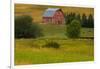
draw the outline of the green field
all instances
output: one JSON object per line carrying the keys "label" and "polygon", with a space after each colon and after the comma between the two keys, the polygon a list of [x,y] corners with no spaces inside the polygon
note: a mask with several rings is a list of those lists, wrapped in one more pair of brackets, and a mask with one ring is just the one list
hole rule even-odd
{"label": "green field", "polygon": [[[64,35],[65,31],[65,28],[67,28],[63,25],[51,25],[39,24],[40,28],[41,27],[44,34],[44,36],[36,39],[23,39],[25,38],[19,39],[15,39],[15,65],[32,64],[38,64],[53,63],[70,62],[87,61],[93,61],[94,59],[94,40],[92,39],[69,39]],[[82,28],[81,31],[81,37],[92,37],[95,35],[93,35],[94,33],[93,28]],[[54,41],[60,44],[60,48],[56,49],[52,48],[45,48],[41,47],[48,41]]]}
{"label": "green field", "polygon": [[[59,25],[45,24],[38,24],[42,30],[45,36],[45,37],[49,36],[48,39],[51,35],[51,37],[56,37],[59,38],[57,37],[61,38],[59,37],[63,38],[62,37],[66,38],[65,34],[66,32],[66,26],[64,25]],[[81,37],[94,37],[94,29],[92,28],[82,28],[81,31]]]}

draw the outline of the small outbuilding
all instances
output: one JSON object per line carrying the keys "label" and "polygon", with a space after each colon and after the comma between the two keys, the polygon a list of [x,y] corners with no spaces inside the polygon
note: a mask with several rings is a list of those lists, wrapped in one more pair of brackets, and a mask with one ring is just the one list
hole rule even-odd
{"label": "small outbuilding", "polygon": [[46,9],[43,15],[43,23],[47,23],[56,24],[64,24],[65,20],[64,18],[64,14],[62,10],[59,8],[50,8]]}

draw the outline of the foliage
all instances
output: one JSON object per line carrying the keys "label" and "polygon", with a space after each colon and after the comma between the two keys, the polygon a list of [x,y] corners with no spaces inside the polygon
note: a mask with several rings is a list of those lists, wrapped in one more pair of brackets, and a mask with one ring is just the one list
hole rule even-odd
{"label": "foliage", "polygon": [[75,19],[79,20],[81,23],[81,18],[80,14],[77,14],[75,17]]}
{"label": "foliage", "polygon": [[30,37],[34,38],[38,37],[43,36],[42,29],[35,23],[34,22],[31,26],[29,31]]}
{"label": "foliage", "polygon": [[81,19],[82,25],[82,27],[93,28],[94,26],[94,19],[92,15],[91,14],[88,16],[87,17],[84,13],[82,16],[82,21]]}
{"label": "foliage", "polygon": [[94,26],[94,19],[92,15],[90,14],[88,18],[88,26],[89,28],[93,28]]}
{"label": "foliage", "polygon": [[40,36],[41,34],[42,36],[41,30],[38,26],[37,24],[36,26],[36,24],[32,22],[32,18],[29,16],[18,16],[16,17],[15,18],[15,38],[35,38]]}
{"label": "foliage", "polygon": [[65,20],[66,24],[70,24],[71,21],[75,19],[76,14],[74,13],[69,13],[71,14],[67,14],[65,17]]}
{"label": "foliage", "polygon": [[60,46],[57,42],[51,41],[49,42],[48,42],[42,47],[52,48],[56,48],[56,49],[60,47]]}
{"label": "foliage", "polygon": [[87,17],[84,13],[82,16],[82,20],[81,21],[82,27],[87,27],[87,20],[88,22]]}
{"label": "foliage", "polygon": [[70,38],[78,38],[80,35],[81,24],[80,23],[78,20],[73,20],[67,27],[66,35]]}
{"label": "foliage", "polygon": [[92,14],[86,16],[86,14],[83,14],[81,18],[80,14],[72,13],[68,13],[70,14],[65,15],[65,19],[66,25],[70,24],[72,20],[73,21],[75,19],[81,22],[81,26],[84,27],[89,28],[93,28],[94,26],[94,19],[92,15]]}

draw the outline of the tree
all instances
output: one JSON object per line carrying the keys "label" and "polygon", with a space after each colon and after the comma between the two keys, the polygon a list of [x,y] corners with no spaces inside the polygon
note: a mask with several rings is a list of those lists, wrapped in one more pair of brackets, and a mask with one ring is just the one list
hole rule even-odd
{"label": "tree", "polygon": [[35,38],[41,35],[40,33],[42,32],[39,30],[41,30],[36,24],[32,22],[32,17],[28,16],[24,15],[26,16],[19,16],[15,17],[15,38]]}
{"label": "tree", "polygon": [[80,32],[81,26],[80,21],[79,21],[75,19],[76,20],[72,20],[72,21],[68,26],[67,24],[67,28],[66,35],[70,38],[78,38],[80,36]]}
{"label": "tree", "polygon": [[83,13],[81,23],[82,27],[87,27],[88,26],[87,23],[87,16],[84,14]]}
{"label": "tree", "polygon": [[89,28],[93,28],[94,26],[94,19],[92,15],[90,14],[88,18],[88,26]]}
{"label": "tree", "polygon": [[30,37],[34,38],[38,37],[43,36],[42,29],[35,23],[33,23],[30,28],[29,33]]}
{"label": "tree", "polygon": [[81,23],[81,18],[80,14],[77,14],[76,17],[76,19],[80,21]]}
{"label": "tree", "polygon": [[70,13],[65,16],[66,25],[72,23],[70,22],[76,18],[76,14],[74,13]]}
{"label": "tree", "polygon": [[95,27],[94,26],[94,19],[91,13],[89,16],[86,16],[84,13],[82,16],[81,24],[82,22],[82,27],[91,28]]}

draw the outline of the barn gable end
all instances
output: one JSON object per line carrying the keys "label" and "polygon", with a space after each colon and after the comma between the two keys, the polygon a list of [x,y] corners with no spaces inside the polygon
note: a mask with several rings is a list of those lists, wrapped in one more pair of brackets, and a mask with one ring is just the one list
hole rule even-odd
{"label": "barn gable end", "polygon": [[63,24],[64,22],[64,15],[61,9],[59,8],[50,8],[46,9],[43,15],[43,19],[42,17],[43,21],[43,23],[47,23],[58,24]]}

